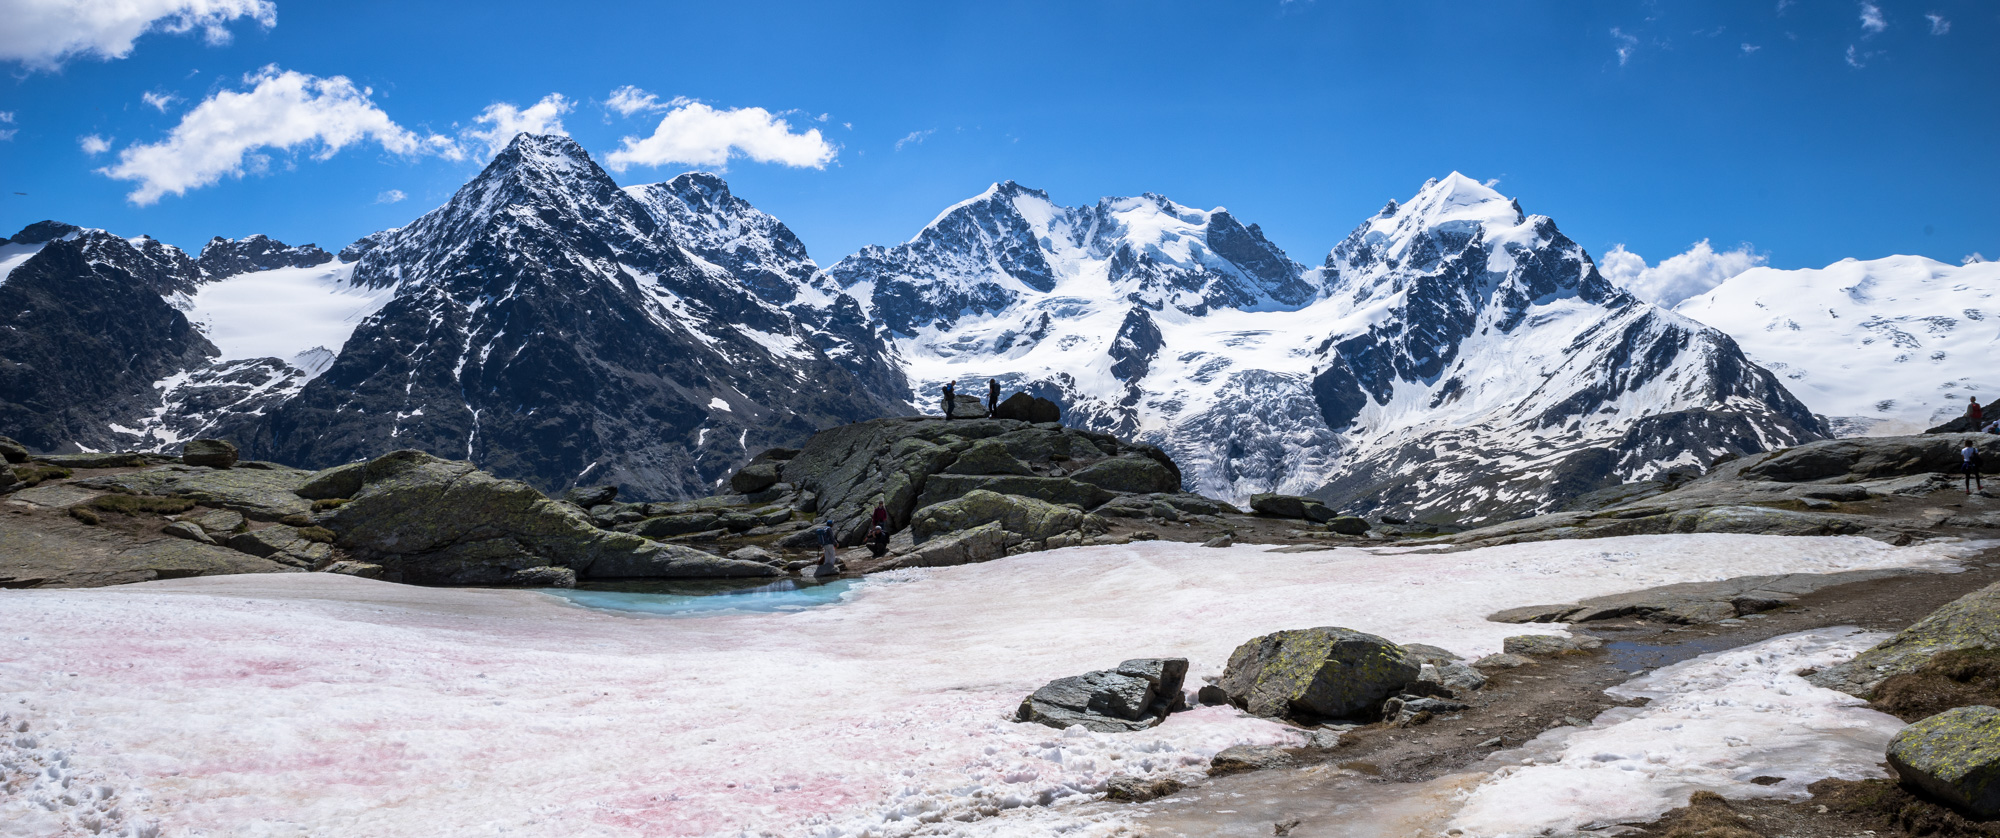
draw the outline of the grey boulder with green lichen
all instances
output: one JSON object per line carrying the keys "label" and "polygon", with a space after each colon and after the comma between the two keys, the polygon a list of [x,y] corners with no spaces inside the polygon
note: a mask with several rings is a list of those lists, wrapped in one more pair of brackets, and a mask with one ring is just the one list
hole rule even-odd
{"label": "grey boulder with green lichen", "polygon": [[770,566],[728,559],[627,534],[602,531],[575,507],[549,499],[522,482],[498,479],[464,462],[446,461],[418,451],[397,451],[368,463],[352,499],[321,522],[337,535],[337,544],[357,561],[383,566],[385,579],[423,584],[548,586],[574,582],[577,576],[641,576],[675,578],[744,577],[776,575]]}
{"label": "grey boulder with green lichen", "polygon": [[895,559],[889,567],[943,567],[983,562],[1005,557],[1008,548],[1022,541],[1020,536],[1006,531],[999,522],[990,522],[927,541]]}
{"label": "grey boulder with green lichen", "polygon": [[1980,648],[2000,649],[2000,582],[1966,595],[1940,608],[1916,623],[1849,661],[1823,670],[1807,678],[1816,685],[1845,692],[1863,698],[1871,698],[1883,681],[1891,677],[1914,672],[1938,654],[1949,651]]}
{"label": "grey boulder with green lichen", "polygon": [[28,462],[30,454],[26,448],[18,442],[8,437],[0,436],[0,459],[9,464],[19,464]]}
{"label": "grey boulder with green lichen", "polygon": [[1951,805],[1977,820],[2000,819],[2000,709],[1984,706],[1959,707],[1916,722],[1895,735],[1887,750],[1887,760],[1904,784],[1937,801]]}
{"label": "grey boulder with green lichen", "polygon": [[352,497],[360,488],[363,477],[369,464],[364,461],[328,468],[312,474],[296,491],[300,496],[312,500],[320,500]]}
{"label": "grey boulder with green lichen", "polygon": [[924,507],[917,511],[911,525],[913,537],[920,545],[937,536],[997,522],[1002,529],[1030,541],[1040,541],[1062,533],[1089,528],[1093,517],[1071,508],[1024,497],[975,489],[956,499]]}
{"label": "grey boulder with green lichen", "polygon": [[1420,665],[1404,648],[1379,636],[1337,627],[1315,628],[1281,631],[1253,639],[1239,646],[1232,654],[1218,685],[1233,705],[1257,716],[1313,723],[1322,719],[1363,717],[1375,713],[1381,703],[1420,675]]}

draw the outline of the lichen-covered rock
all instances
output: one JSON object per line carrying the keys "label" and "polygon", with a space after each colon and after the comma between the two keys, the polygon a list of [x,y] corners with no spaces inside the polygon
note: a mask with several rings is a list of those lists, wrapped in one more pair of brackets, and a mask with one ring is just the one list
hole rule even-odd
{"label": "lichen-covered rock", "polygon": [[1888,761],[1904,784],[1937,801],[1953,806],[1979,821],[2000,818],[2000,709],[1983,706],[1970,706],[1953,709],[1914,723],[1893,737],[1887,751]]}
{"label": "lichen-covered rock", "polygon": [[1949,651],[1981,648],[2000,649],[2000,582],[1966,595],[1938,609],[1921,620],[1848,662],[1825,669],[1808,677],[1813,684],[1871,699],[1883,681],[1893,676],[1913,673],[1938,654]]}
{"label": "lichen-covered rock", "polygon": [[295,491],[299,496],[312,500],[320,500],[352,497],[360,488],[369,462],[364,461],[332,467],[314,473]]}
{"label": "lichen-covered rock", "polygon": [[1107,781],[1105,795],[1107,801],[1135,803],[1148,801],[1178,792],[1186,788],[1186,783],[1174,777],[1144,777],[1128,775],[1118,775]]}
{"label": "lichen-covered rock", "polygon": [[761,462],[748,465],[734,473],[730,479],[730,486],[733,491],[744,494],[759,492],[779,482],[781,473],[781,466],[775,462]]}
{"label": "lichen-covered rock", "polygon": [[223,469],[228,469],[235,465],[239,456],[236,447],[227,441],[212,439],[196,439],[185,444],[181,457],[183,463],[187,465]]}
{"label": "lichen-covered rock", "polygon": [[29,460],[30,454],[22,444],[8,437],[0,436],[0,459],[9,464],[18,464],[25,463]]}
{"label": "lichen-covered rock", "polygon": [[1087,516],[1077,510],[1025,497],[975,489],[956,499],[924,507],[915,514],[911,527],[914,538],[920,544],[940,535],[974,528],[984,524],[997,523],[1005,530],[1029,541],[1039,541],[1058,534],[1083,527]]}
{"label": "lichen-covered rock", "polygon": [[1023,392],[1017,393],[1000,402],[994,412],[994,417],[1035,423],[1054,422],[1060,421],[1060,407],[1050,400],[1032,396]]}
{"label": "lichen-covered rock", "polygon": [[[840,545],[860,545],[871,524],[870,516],[878,501],[887,508],[891,533],[907,528],[916,509],[982,488],[1093,508],[1114,496],[1109,490],[1061,477],[1061,473],[1109,456],[1155,457],[1150,447],[1123,443],[1113,436],[1050,424],[1037,425],[1010,419],[960,419],[948,423],[934,418],[897,418],[866,421],[827,429],[811,437],[796,456],[783,462],[782,481],[796,488],[799,497],[813,496],[813,505],[800,508],[832,518]],[[1027,465],[1034,474],[966,475],[942,473],[975,446],[986,440],[998,441],[1013,458]]]}
{"label": "lichen-covered rock", "polygon": [[1181,689],[1188,665],[1185,658],[1127,660],[1112,670],[1101,670],[1051,681],[1023,700],[1017,711],[1016,720],[1061,728],[1077,725],[1096,732],[1122,732],[1148,728],[1161,723],[1169,713],[1187,708]]}
{"label": "lichen-covered rock", "polygon": [[1955,471],[1961,461],[1960,451],[1968,442],[1980,448],[1988,463],[2000,457],[2000,437],[1986,434],[1937,434],[1893,437],[1847,438],[1808,443],[1755,459],[1741,469],[1742,479],[1787,482],[1800,482],[1835,479],[1848,481]]}
{"label": "lichen-covered rock", "polygon": [[172,537],[181,538],[206,544],[214,544],[214,540],[200,527],[190,522],[184,521],[177,521],[168,524],[161,529],[163,533]]}
{"label": "lichen-covered rock", "polygon": [[308,540],[295,528],[288,526],[274,526],[231,535],[223,542],[232,549],[258,557],[280,562],[298,568],[309,569],[323,565],[332,559],[332,547]]}
{"label": "lichen-covered rock", "polygon": [[383,567],[376,564],[343,560],[334,562],[323,568],[323,572],[332,573],[370,579],[381,579],[385,571]]}
{"label": "lichen-covered rock", "polygon": [[1006,445],[994,438],[975,442],[944,469],[944,473],[958,475],[1034,475],[1032,469],[1009,452]]}
{"label": "lichen-covered rock", "polygon": [[895,560],[893,567],[934,567],[951,566],[989,561],[1006,556],[1008,548],[1023,541],[1021,537],[1007,531],[997,521],[981,525],[932,539],[916,547]]}
{"label": "lichen-covered rock", "polygon": [[943,400],[940,394],[939,409],[944,410],[955,419],[982,418],[986,417],[986,407],[981,397],[966,393],[959,393],[954,396],[951,408],[946,410]]}
{"label": "lichen-covered rock", "polygon": [[1176,492],[1181,488],[1178,477],[1166,467],[1147,457],[1114,457],[1100,460],[1070,474],[1069,478],[1116,492],[1133,493],[1161,493]]}
{"label": "lichen-covered rock", "polygon": [[777,575],[769,565],[732,560],[631,535],[600,530],[573,506],[552,501],[522,482],[497,479],[464,462],[446,461],[418,451],[397,451],[370,462],[352,499],[321,522],[337,535],[337,544],[356,560],[382,565],[387,580],[425,584],[542,586],[581,576],[686,578]]}
{"label": "lichen-covered rock", "polygon": [[182,515],[179,519],[195,524],[211,536],[224,537],[242,530],[247,524],[245,516],[233,510],[213,509],[202,509]]}
{"label": "lichen-covered rock", "polygon": [[918,507],[923,507],[961,497],[973,491],[981,490],[1035,499],[1054,504],[1074,505],[1086,510],[1094,509],[1116,496],[1111,492],[1093,485],[1061,477],[1005,475],[978,475],[934,474],[925,481],[923,491],[917,500]]}
{"label": "lichen-covered rock", "polygon": [[765,564],[783,564],[782,558],[759,546],[752,545],[739,548],[728,553],[727,558],[742,561],[750,561]]}
{"label": "lichen-covered rock", "polygon": [[206,506],[234,510],[254,520],[276,521],[292,515],[308,514],[312,511],[310,502],[296,493],[308,480],[312,473],[293,469],[241,469],[215,470],[177,465],[168,465],[130,473],[101,476],[75,481],[73,485],[89,488],[122,490],[130,493],[162,495],[188,498]]}
{"label": "lichen-covered rock", "polygon": [[1277,632],[1250,640],[1233,651],[1219,684],[1234,705],[1254,715],[1308,723],[1326,719],[1362,717],[1375,713],[1382,702],[1420,675],[1420,666],[1401,646],[1374,635],[1338,627],[1321,627]]}

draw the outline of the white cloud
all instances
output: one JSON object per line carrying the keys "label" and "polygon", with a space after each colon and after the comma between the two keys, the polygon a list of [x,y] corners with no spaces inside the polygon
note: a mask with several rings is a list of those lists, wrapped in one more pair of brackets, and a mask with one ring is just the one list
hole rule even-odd
{"label": "white cloud", "polygon": [[221,91],[188,111],[162,142],[129,146],[120,153],[118,164],[98,170],[111,178],[136,181],[139,185],[127,198],[140,206],[157,202],[162,196],[214,184],[226,176],[241,177],[246,170],[263,171],[271,161],[260,149],[289,150],[317,144],[313,158],[325,160],[347,145],[371,139],[393,153],[408,154],[424,150],[426,141],[395,123],[368,98],[373,93],[340,76],[321,78],[269,66],[244,78],[248,91]]}
{"label": "white cloud", "polygon": [[[15,114],[10,111],[0,111],[0,124],[12,125],[15,121]],[[5,129],[0,129],[0,141],[11,141],[17,133],[18,129],[10,128]]]}
{"label": "white cloud", "polygon": [[1615,50],[1620,66],[1626,65],[1636,48],[1639,38],[1623,33],[1619,27],[1612,27],[1611,34],[1618,45]]}
{"label": "white cloud", "polygon": [[402,190],[391,189],[378,194],[376,201],[379,204],[391,204],[403,201],[408,197]]}
{"label": "white cloud", "polygon": [[174,103],[180,100],[179,97],[169,94],[162,94],[150,92],[142,93],[142,101],[147,105],[163,113]]}
{"label": "white cloud", "polygon": [[1666,259],[1656,266],[1648,267],[1643,257],[1626,249],[1623,244],[1616,245],[1598,260],[1599,271],[1613,283],[1642,299],[1669,309],[1691,297],[1707,292],[1730,278],[1767,262],[1767,257],[1753,252],[1747,243],[1735,249],[1717,253],[1705,238],[1686,252]]}
{"label": "white cloud", "polygon": [[1489,189],[1498,187],[1501,182],[1501,178],[1491,178],[1483,182],[1483,185]]}
{"label": "white cloud", "polygon": [[1887,29],[1887,23],[1879,7],[1869,2],[1861,2],[1860,7],[1860,17],[1862,29],[1869,34],[1879,33]]}
{"label": "white cloud", "polygon": [[78,139],[81,150],[88,155],[94,156],[108,151],[111,147],[110,141],[100,136],[92,134],[81,137]]}
{"label": "white cloud", "polygon": [[1983,263],[1988,261],[1980,252],[1975,252],[1966,256],[1962,260],[1962,264],[1967,265]]}
{"label": "white cloud", "polygon": [[1940,14],[1934,13],[1924,15],[1930,23],[1931,30],[1931,34],[1940,36],[1949,33],[1951,26],[1951,22]]}
{"label": "white cloud", "polygon": [[665,110],[683,103],[686,100],[677,99],[662,103],[656,95],[632,85],[626,85],[613,91],[605,103],[607,107],[627,117],[640,112]]}
{"label": "white cloud", "polygon": [[613,170],[622,171],[633,165],[657,166],[674,163],[717,168],[723,168],[732,156],[743,156],[757,162],[820,169],[835,158],[838,150],[824,139],[817,127],[795,134],[787,121],[759,107],[719,110],[698,102],[683,102],[668,112],[650,137],[625,137],[620,148],[607,155],[607,163]]}
{"label": "white cloud", "polygon": [[275,4],[269,0],[101,0],[94,2],[66,2],[62,0],[0,0],[0,61],[18,61],[31,69],[54,70],[71,57],[90,55],[107,60],[127,57],[138,37],[150,30],[178,34],[200,29],[210,44],[225,44],[231,36],[225,25],[239,18],[248,18],[268,29],[276,25]]}
{"label": "white cloud", "polygon": [[1855,45],[1850,44],[1847,48],[1845,55],[1846,63],[1855,68],[1861,68],[1866,66],[1866,60],[1875,53],[1871,52],[1865,53],[1859,52]]}
{"label": "white cloud", "polygon": [[1761,49],[1761,46],[1748,43],[1741,43],[1741,52],[1746,55],[1752,54]]}
{"label": "white cloud", "polygon": [[509,103],[496,103],[485,109],[474,121],[491,127],[465,131],[467,136],[485,145],[487,155],[491,156],[507,146],[520,133],[567,135],[560,118],[575,107],[572,101],[558,93],[552,93],[526,109],[521,109]]}
{"label": "white cloud", "polygon": [[928,130],[914,131],[898,140],[894,144],[894,150],[899,151],[909,144],[921,144],[931,135],[935,133],[936,129],[926,129]]}

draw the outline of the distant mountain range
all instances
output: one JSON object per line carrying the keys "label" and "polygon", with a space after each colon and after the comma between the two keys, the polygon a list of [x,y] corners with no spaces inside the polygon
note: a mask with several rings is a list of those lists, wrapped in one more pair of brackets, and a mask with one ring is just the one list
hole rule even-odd
{"label": "distant mountain range", "polygon": [[[1011,181],[949,208],[905,244],[868,248],[821,269],[794,234],[707,173],[622,189],[568,137],[520,135],[442,208],[331,253],[264,239],[212,240],[196,258],[161,243],[44,221],[0,245],[0,377],[0,430],[40,449],[174,448],[194,436],[228,436],[254,456],[319,467],[409,446],[473,462],[548,490],[607,482],[649,499],[704,495],[753,454],[835,424],[934,408],[942,383],[981,393],[988,378],[1062,402],[1067,423],[1159,443],[1181,463],[1189,490],[1237,500],[1260,490],[1315,494],[1350,510],[1469,522],[1526,515],[1609,484],[1825,436],[1829,427],[1752,356],[1798,368],[1776,354],[1749,356],[1724,332],[1640,301],[1605,280],[1588,255],[1549,220],[1456,173],[1363,222],[1317,266],[1305,267],[1226,210],[1196,210],[1152,194],[1068,208]],[[1722,320],[1695,304],[1725,297],[1728,285],[1680,307],[1696,319]]]}

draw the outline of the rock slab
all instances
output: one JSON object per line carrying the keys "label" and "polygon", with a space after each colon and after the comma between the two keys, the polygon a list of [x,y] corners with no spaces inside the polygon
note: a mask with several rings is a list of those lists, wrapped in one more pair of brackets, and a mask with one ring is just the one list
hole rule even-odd
{"label": "rock slab", "polygon": [[238,451],[234,445],[223,440],[207,439],[196,439],[185,444],[182,454],[182,462],[187,465],[223,469],[232,468],[238,460]]}

